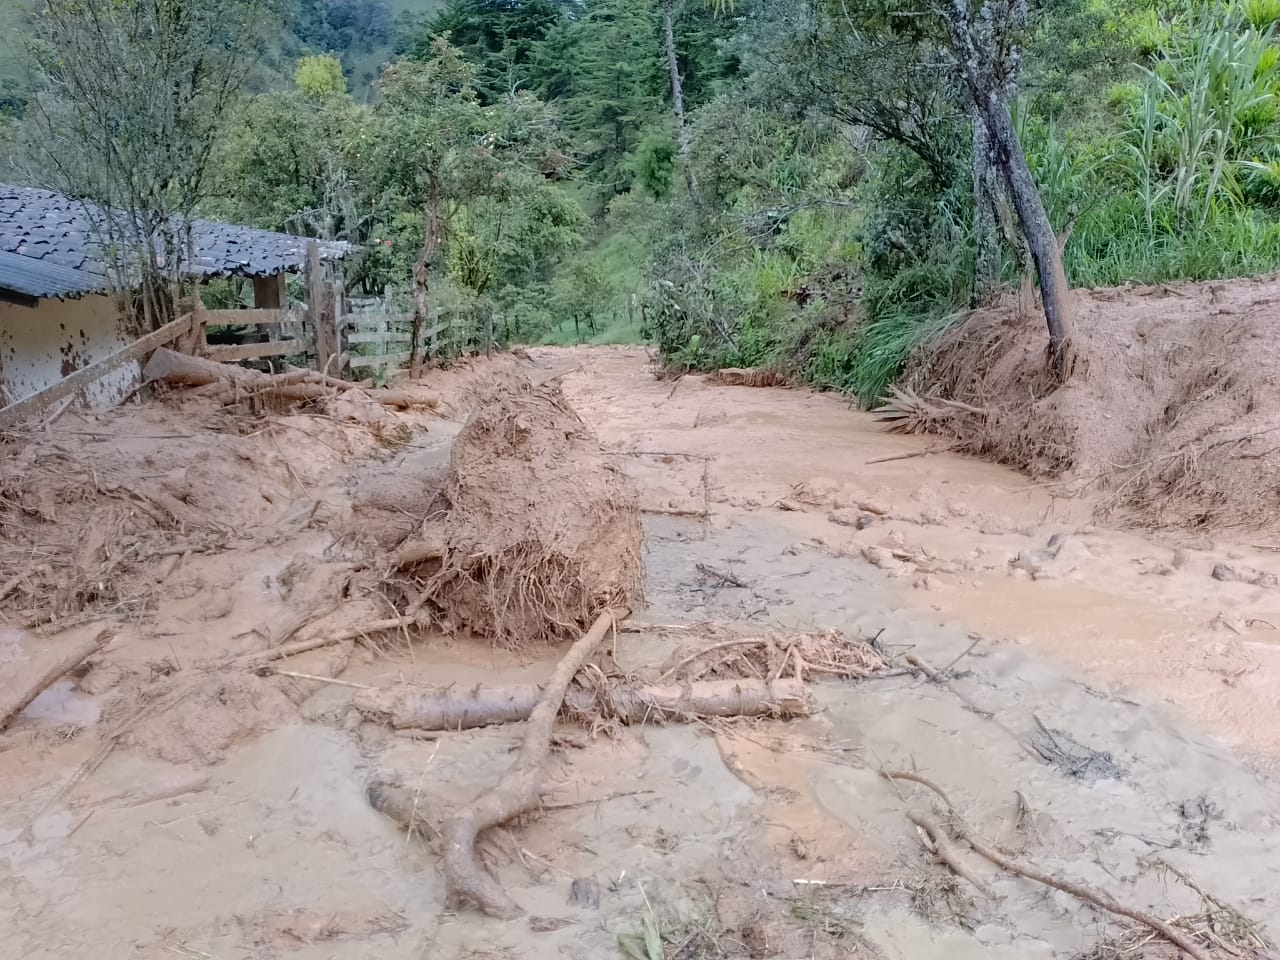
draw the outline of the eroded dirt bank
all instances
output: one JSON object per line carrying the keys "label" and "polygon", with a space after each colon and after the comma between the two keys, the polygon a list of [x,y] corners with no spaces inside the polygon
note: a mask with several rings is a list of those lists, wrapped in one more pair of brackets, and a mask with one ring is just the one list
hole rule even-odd
{"label": "eroded dirt bank", "polygon": [[1239,540],[1252,530],[1271,543],[1280,527],[1275,491],[1280,484],[1280,354],[1275,349],[1280,280],[1275,276],[1250,280],[1075,290],[1074,374],[1062,388],[1044,374],[1045,331],[1039,310],[1022,310],[1015,296],[977,311],[917,351],[904,380],[927,394],[959,402],[960,406],[923,401],[933,427],[966,451],[1020,467],[1063,493],[1089,492],[1104,518],[1194,538],[1230,529]]}
{"label": "eroded dirt bank", "polygon": [[[1167,918],[1205,909],[1175,870],[1264,925],[1280,914],[1280,706],[1279,557],[1267,550],[1207,540],[1170,544],[1095,526],[1087,498],[1061,500],[1006,469],[946,454],[887,460],[929,448],[934,441],[889,436],[835,398],[793,391],[654,381],[642,349],[533,350],[532,369],[562,376],[565,393],[638,488],[646,518],[648,606],[610,652],[622,674],[665,660],[677,646],[772,630],[836,629],[953,671],[950,689],[907,675],[817,686],[822,712],[808,720],[633,727],[602,737],[566,725],[545,812],[496,838],[493,869],[527,916],[509,924],[446,910],[432,837],[405,837],[364,802],[365,782],[388,774],[464,804],[508,766],[519,729],[499,727],[414,739],[353,717],[347,706],[360,689],[405,681],[466,684],[540,680],[553,665],[432,631],[407,639],[399,630],[291,659],[286,677],[226,665],[311,614],[301,638],[391,615],[356,569],[413,528],[422,493],[403,477],[438,473],[484,371],[456,372],[427,385],[444,400],[437,414],[397,415],[411,432],[394,443],[320,417],[267,418],[244,430],[157,405],[86,422],[64,416],[44,443],[81,444],[80,433],[107,434],[106,451],[145,441],[159,483],[172,473],[172,444],[225,445],[249,469],[216,480],[219,530],[198,529],[181,559],[136,557],[107,602],[91,598],[70,631],[22,627],[11,610],[4,640],[13,659],[109,629],[110,637],[89,670],[54,685],[0,735],[0,930],[20,957],[589,958],[620,956],[619,938],[658,932],[665,957],[1070,958],[1096,950],[1118,926],[1069,897],[971,860],[991,899],[957,882],[925,852],[907,814],[931,809],[924,789],[881,779],[881,767],[918,770],[945,788],[976,828],[1020,855]],[[571,881],[591,880],[599,908],[569,902]],[[157,709],[119,732],[138,704]],[[1222,564],[1247,577],[1222,581]],[[247,513],[234,504],[258,489]]]}

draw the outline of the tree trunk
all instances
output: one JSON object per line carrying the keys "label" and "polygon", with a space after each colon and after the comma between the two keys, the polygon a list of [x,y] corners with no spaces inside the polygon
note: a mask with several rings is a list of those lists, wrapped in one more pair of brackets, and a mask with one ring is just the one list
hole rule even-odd
{"label": "tree trunk", "polygon": [[1062,379],[1069,375],[1072,363],[1072,312],[1069,289],[1058,244],[1014,127],[1007,99],[993,91],[988,91],[979,105],[997,161],[1001,169],[1037,272],[1049,335],[1049,359],[1051,368]]}
{"label": "tree trunk", "polygon": [[975,216],[974,223],[976,252],[975,275],[975,299],[979,302],[985,301],[999,284],[1001,277],[1001,258],[997,219],[997,199],[992,190],[992,163],[990,139],[984,122],[975,107],[972,119],[972,170]]}
{"label": "tree trunk", "polygon": [[663,0],[662,9],[665,51],[670,79],[675,139],[688,186],[691,194],[697,193],[697,178],[690,165],[688,133],[685,120],[683,89],[674,35],[675,5],[676,0]]}
{"label": "tree trunk", "polygon": [[984,123],[975,111],[972,123],[972,172],[974,208],[974,222],[976,257],[975,264],[975,299],[980,302],[986,299],[998,283],[1000,275],[1000,255],[994,204],[988,188],[988,176],[990,168],[989,140]]}
{"label": "tree trunk", "polygon": [[424,210],[424,238],[418,259],[415,263],[412,276],[413,283],[414,311],[412,322],[410,361],[410,377],[420,377],[423,360],[422,353],[423,334],[429,319],[429,272],[440,244],[439,199],[438,187],[433,185],[429,201]]}

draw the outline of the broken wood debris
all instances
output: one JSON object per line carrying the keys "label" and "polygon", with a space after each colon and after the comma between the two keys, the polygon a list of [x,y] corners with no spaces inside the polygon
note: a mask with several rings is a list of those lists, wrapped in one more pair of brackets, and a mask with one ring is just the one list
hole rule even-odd
{"label": "broken wood debris", "polygon": [[[559,712],[570,717],[638,723],[688,720],[693,718],[747,716],[795,717],[809,715],[813,704],[803,682],[793,679],[764,680],[738,679],[632,686],[620,684],[594,689],[566,689]],[[367,720],[389,724],[392,728],[436,731],[468,729],[529,720],[544,691],[542,686],[527,684],[500,687],[446,688],[427,689],[417,686],[369,691],[358,696],[353,704]]]}
{"label": "broken wood debris", "polygon": [[[998,851],[971,828],[943,790],[922,775],[911,771],[882,770],[880,775],[889,781],[906,780],[922,785],[934,792],[943,802],[947,815],[947,829],[920,815],[908,815],[912,822],[926,829],[920,822],[927,819],[931,826],[956,840],[964,841],[979,855],[1006,871],[1056,889],[1105,911],[1141,923],[1180,949],[1194,960],[1210,960],[1209,955],[1185,935],[1170,924],[1144,911],[1120,903],[1109,894],[1051,874],[1033,865],[1018,861]],[[947,858],[947,863],[961,876],[983,888],[964,868],[956,869]],[[955,855],[952,847],[947,854]]]}

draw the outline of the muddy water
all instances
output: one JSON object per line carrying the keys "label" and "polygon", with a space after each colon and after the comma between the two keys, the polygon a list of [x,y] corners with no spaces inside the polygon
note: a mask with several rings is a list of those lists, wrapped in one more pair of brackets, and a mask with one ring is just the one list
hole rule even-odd
{"label": "muddy water", "polygon": [[[807,787],[771,815],[821,838],[838,822],[844,864],[899,864],[919,848],[904,809],[929,809],[929,798],[910,786],[901,797],[876,775],[880,764],[926,771],[992,836],[1009,828],[1023,799],[1037,839],[1027,851],[1042,863],[1170,915],[1194,910],[1198,899],[1164,880],[1150,859],[1158,855],[1258,918],[1280,917],[1280,794],[1267,774],[1280,756],[1280,648],[1276,647],[1277,592],[1210,577],[1216,562],[1280,573],[1274,553],[1226,544],[1159,542],[1094,525],[1087,501],[1063,501],[998,467],[942,454],[869,462],[928,449],[930,441],[884,436],[869,419],[834,400],[797,391],[715,388],[689,378],[675,389],[651,380],[640,355],[620,352],[592,358],[565,384],[582,412],[618,451],[653,450],[704,456],[712,515],[701,528],[659,514],[650,525],[651,617],[740,621],[790,628],[834,626],[879,637],[888,650],[911,651],[940,667],[961,659],[956,686],[985,712],[980,716],[946,691],[905,678],[824,691],[829,739],[859,753],[854,768],[811,761],[804,776],[788,768],[781,779]],[[943,934],[903,910],[871,910],[864,929],[888,956],[1069,956],[1094,942],[1100,919],[1065,896],[986,870],[1000,905],[977,908],[972,935]],[[1028,745],[1042,725],[1112,758],[1121,775],[1114,779],[1074,778],[1049,765]],[[731,570],[750,590],[710,589],[694,565],[700,561]],[[781,766],[781,754],[758,750],[748,758],[766,783]],[[877,557],[896,551],[882,567],[865,561],[866,547]],[[653,458],[620,457],[645,463],[636,473],[643,483]],[[826,823],[812,819],[814,804],[827,814]]]}
{"label": "muddy water", "polygon": [[[1199,909],[1199,900],[1155,862],[1159,858],[1260,921],[1280,917],[1280,801],[1272,775],[1280,758],[1280,591],[1212,578],[1215,564],[1280,574],[1280,556],[1250,545],[1148,538],[1095,523],[1087,500],[1061,500],[1004,468],[929,451],[930,440],[889,436],[838,399],[799,391],[714,387],[690,377],[675,386],[652,379],[642,350],[534,351],[538,375],[566,371],[565,391],[638,484],[646,513],[649,607],[634,619],[653,627],[620,635],[612,652],[621,670],[653,668],[708,621],[737,630],[835,628],[954,669],[953,692],[908,676],[818,687],[821,714],[801,722],[643,727],[591,738],[573,729],[551,768],[546,812],[494,838],[486,854],[499,879],[528,914],[509,924],[446,910],[433,838],[401,835],[363,800],[368,779],[388,776],[416,786],[425,810],[468,803],[508,766],[517,731],[497,728],[416,741],[345,721],[352,687],[325,686],[298,710],[282,697],[283,679],[195,674],[190,665],[247,648],[246,630],[288,619],[310,596],[280,597],[276,584],[303,557],[319,585],[343,559],[342,536],[323,524],[243,542],[181,568],[196,588],[161,594],[154,616],[118,624],[105,664],[161,684],[194,676],[199,685],[149,729],[98,760],[103,726],[119,718],[91,683],[59,684],[31,706],[0,743],[0,932],[16,957],[148,957],[594,960],[619,955],[618,938],[653,924],[668,936],[668,957],[1070,958],[1095,946],[1111,926],[1096,911],[971,859],[994,898],[966,895],[950,907],[938,890],[947,875],[925,852],[906,815],[933,807],[922,788],[883,781],[881,767],[915,769],[942,785],[978,830],[1028,859],[1166,917]],[[547,675],[554,657],[530,661],[442,637],[409,647],[387,640],[376,654],[355,652],[340,679],[353,684],[525,682]],[[322,505],[315,516],[347,516],[353,495],[372,479],[442,460],[467,403],[444,393],[449,416],[393,455],[314,469],[315,449],[284,447]],[[1044,732],[1091,762],[1052,766],[1036,751]],[[387,612],[354,599],[331,620],[333,628]],[[573,879],[597,885],[598,910],[569,902]],[[748,588],[709,583],[698,563],[733,572]],[[319,674],[326,661],[318,653],[298,658],[294,669]],[[719,945],[693,953],[699,929]],[[10,648],[40,638],[4,635]]]}

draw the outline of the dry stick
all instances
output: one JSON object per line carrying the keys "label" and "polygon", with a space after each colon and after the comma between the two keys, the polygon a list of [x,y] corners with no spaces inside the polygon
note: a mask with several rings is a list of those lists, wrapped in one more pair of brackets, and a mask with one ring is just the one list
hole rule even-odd
{"label": "dry stick", "polygon": [[6,690],[0,691],[0,731],[42,692],[101,648],[108,634],[100,634],[93,638],[88,638],[72,646],[44,666],[40,673],[26,678],[19,676]]}
{"label": "dry stick", "polygon": [[1096,892],[1076,883],[1044,872],[1030,865],[1021,863],[1003,855],[980,838],[958,817],[953,828],[977,853],[1006,870],[1059,890],[1111,913],[1137,921],[1164,937],[1195,960],[1210,960],[1209,956],[1188,938],[1169,924],[1146,912],[1120,904],[1105,892]]}
{"label": "dry stick", "polygon": [[0,600],[3,600],[25,580],[29,574],[28,570],[21,573],[17,574],[0,586]]}
{"label": "dry stick", "polygon": [[676,675],[686,666],[718,650],[737,646],[752,645],[758,645],[768,642],[755,636],[746,638],[737,638],[719,642],[688,655],[672,667],[661,674],[659,678],[660,682]]}
{"label": "dry stick", "polygon": [[972,830],[941,788],[923,776],[910,771],[882,771],[882,776],[891,781],[901,779],[918,783],[935,792],[946,804],[950,813],[952,830],[978,854],[1007,871],[1056,889],[1110,913],[1139,922],[1165,938],[1195,960],[1210,960],[1209,956],[1188,938],[1169,924],[1146,912],[1120,904],[1105,892],[1097,892],[1074,882],[1049,874],[1033,866],[1012,859],[996,850]]}
{"label": "dry stick", "polygon": [[960,445],[954,444],[943,447],[933,447],[901,454],[875,458],[865,461],[866,465],[876,464],[909,459],[935,454],[954,452]]}
{"label": "dry stick", "polygon": [[730,572],[719,569],[707,564],[699,562],[695,565],[698,572],[709,578],[716,579],[727,585],[739,588],[749,588],[749,584],[739,578]]}
{"label": "dry stick", "polygon": [[330,635],[301,640],[279,646],[268,650],[245,655],[242,660],[252,662],[268,662],[289,657],[346,641],[364,639],[367,634],[409,626],[416,622],[413,617],[399,617],[376,621]]}
{"label": "dry stick", "polygon": [[617,620],[625,618],[631,611],[623,608],[602,611],[587,633],[577,640],[557,666],[530,718],[515,762],[494,788],[470,804],[446,816],[442,826],[444,870],[448,900],[453,906],[470,899],[491,916],[508,919],[518,916],[521,911],[496,881],[487,875],[477,860],[475,848],[477,837],[483,830],[506,822],[537,807],[541,795],[544,767],[549,757],[552,729],[570,682],[606,637]]}
{"label": "dry stick", "polygon": [[1031,750],[1025,739],[997,718],[994,712],[981,707],[974,701],[956,688],[944,674],[916,655],[910,653],[904,657],[905,662],[922,673],[932,682],[944,687],[973,712],[993,723],[1017,742],[1025,750]]}
{"label": "dry stick", "polygon": [[269,673],[273,675],[328,684],[348,687],[358,689],[371,690],[376,688],[371,685],[313,674],[286,670],[271,669]]}

